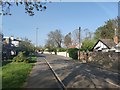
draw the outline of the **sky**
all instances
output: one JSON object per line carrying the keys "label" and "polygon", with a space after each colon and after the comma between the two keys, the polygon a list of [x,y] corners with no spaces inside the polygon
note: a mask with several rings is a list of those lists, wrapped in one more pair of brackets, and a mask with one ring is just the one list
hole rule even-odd
{"label": "sky", "polygon": [[[47,38],[47,34],[51,31],[53,31],[57,29],[60,29],[63,35],[65,35],[70,32],[72,32],[79,27],[81,27],[82,31],[83,32],[84,32],[83,30],[87,28],[88,29],[92,32],[95,32],[96,29],[101,26],[105,24],[105,20],[106,21],[110,19],[115,19],[118,15],[118,3],[116,2],[60,2],[55,2],[51,3],[48,3],[46,4],[47,8],[45,11],[39,12],[36,11],[34,16],[29,16],[29,15],[25,13],[24,6],[21,5],[17,7],[18,6],[13,5],[11,9],[12,16],[3,16],[2,19],[2,28],[4,36],[9,36],[13,35],[15,37],[20,37],[24,38],[25,37],[32,41],[32,43],[36,44],[36,30],[38,27],[38,45],[42,45],[42,47],[45,43]],[[84,36],[85,35],[81,36],[84,37]]]}

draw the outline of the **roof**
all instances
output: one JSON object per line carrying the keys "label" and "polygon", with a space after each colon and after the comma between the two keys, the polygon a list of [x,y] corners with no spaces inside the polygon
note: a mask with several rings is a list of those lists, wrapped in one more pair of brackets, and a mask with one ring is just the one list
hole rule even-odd
{"label": "roof", "polygon": [[76,48],[77,45],[72,45],[70,46],[68,47],[70,48]]}
{"label": "roof", "polygon": [[104,43],[104,44],[110,48],[114,47],[115,45],[114,41],[110,39],[100,39],[102,40],[98,40],[100,41]]}
{"label": "roof", "polygon": [[[113,40],[109,39],[99,39],[93,47],[92,50],[93,50],[96,45],[97,45],[99,41],[102,42],[106,47],[107,45],[108,50],[109,49],[115,46],[115,44]],[[99,47],[98,46],[98,48],[99,48]]]}
{"label": "roof", "polygon": [[[79,48],[79,44],[73,44],[75,45],[70,45],[69,48]],[[82,44],[81,42],[80,45],[80,49],[82,45]]]}

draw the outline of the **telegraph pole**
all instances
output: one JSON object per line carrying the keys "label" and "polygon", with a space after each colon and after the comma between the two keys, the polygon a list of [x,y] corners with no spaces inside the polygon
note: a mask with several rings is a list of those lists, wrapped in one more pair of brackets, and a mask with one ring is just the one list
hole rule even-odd
{"label": "telegraph pole", "polygon": [[81,27],[79,27],[79,50],[78,54],[79,52],[78,56],[79,55],[78,59],[80,62],[80,37]]}

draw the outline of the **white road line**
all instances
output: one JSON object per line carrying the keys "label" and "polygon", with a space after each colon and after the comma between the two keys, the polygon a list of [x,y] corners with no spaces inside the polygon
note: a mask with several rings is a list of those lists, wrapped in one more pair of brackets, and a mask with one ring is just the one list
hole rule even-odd
{"label": "white road line", "polygon": [[46,62],[52,71],[58,81],[61,85],[63,89],[64,90],[66,90],[66,88],[64,84],[63,83],[54,70],[47,60],[48,59],[44,58]]}
{"label": "white road line", "polygon": [[104,81],[108,82],[108,83],[113,85],[119,88],[120,88],[120,86],[112,82],[108,79],[107,79]]}

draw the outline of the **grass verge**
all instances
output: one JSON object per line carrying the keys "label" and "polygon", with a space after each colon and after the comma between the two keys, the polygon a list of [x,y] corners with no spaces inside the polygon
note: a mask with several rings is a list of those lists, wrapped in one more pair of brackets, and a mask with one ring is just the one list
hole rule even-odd
{"label": "grass verge", "polygon": [[[18,88],[22,87],[22,86],[27,78],[34,64],[32,63],[26,63],[22,62],[16,63],[17,62],[13,62],[9,63],[3,66],[4,67],[0,67],[1,68],[2,68],[2,86],[3,90],[5,88]],[[35,61],[36,57],[32,57],[31,60],[34,61]]]}

